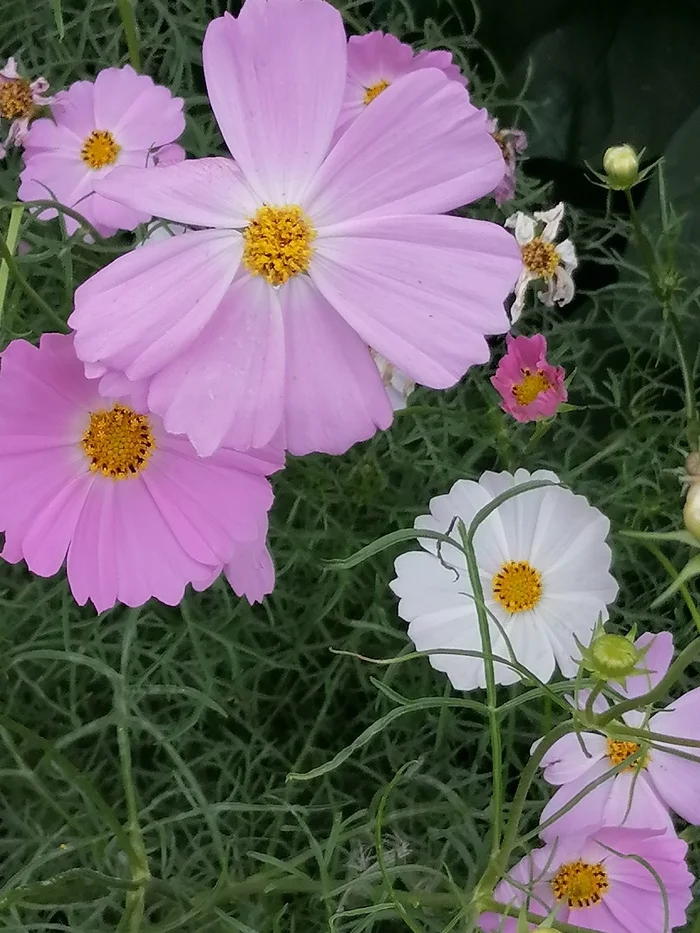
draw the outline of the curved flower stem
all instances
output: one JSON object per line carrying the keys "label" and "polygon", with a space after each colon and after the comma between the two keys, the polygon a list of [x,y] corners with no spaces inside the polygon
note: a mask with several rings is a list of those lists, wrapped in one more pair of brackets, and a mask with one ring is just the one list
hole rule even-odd
{"label": "curved flower stem", "polygon": [[130,0],[117,0],[117,5],[122,22],[131,64],[136,71],[140,71],[141,67],[140,54],[138,40],[138,34],[132,6]]}
{"label": "curved flower stem", "polygon": [[692,450],[697,449],[700,438],[700,424],[698,417],[691,367],[687,359],[682,332],[674,309],[659,280],[657,264],[652,247],[640,221],[630,189],[624,189],[636,240],[652,291],[660,305],[664,319],[667,321],[676,345],[677,355],[683,378],[688,442]]}
{"label": "curved flower stem", "polygon": [[[12,209],[6,237],[5,238],[5,245],[11,257],[14,254],[18,239],[21,220],[24,210],[24,206],[17,206]],[[2,320],[5,297],[9,276],[9,266],[4,257],[0,262],[0,321]]]}

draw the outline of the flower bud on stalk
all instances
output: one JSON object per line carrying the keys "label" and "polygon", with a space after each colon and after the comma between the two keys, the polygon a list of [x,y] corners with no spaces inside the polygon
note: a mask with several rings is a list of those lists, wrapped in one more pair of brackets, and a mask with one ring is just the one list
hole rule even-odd
{"label": "flower bud on stalk", "polygon": [[624,636],[605,632],[601,624],[597,629],[589,646],[585,647],[579,644],[582,657],[581,665],[597,679],[608,682],[616,682],[624,686],[627,678],[645,672],[643,660],[649,646],[639,648],[634,645],[634,630]]}
{"label": "flower bud on stalk", "polygon": [[631,146],[625,144],[608,148],[603,157],[603,167],[606,174],[607,186],[613,190],[623,190],[631,188],[640,180],[639,167],[639,156]]}

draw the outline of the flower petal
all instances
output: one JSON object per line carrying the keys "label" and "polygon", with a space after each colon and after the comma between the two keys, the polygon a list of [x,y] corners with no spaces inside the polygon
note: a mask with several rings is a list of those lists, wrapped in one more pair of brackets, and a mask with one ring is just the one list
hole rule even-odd
{"label": "flower petal", "polygon": [[269,203],[297,203],[327,153],[342,101],[346,74],[346,41],[341,16],[331,5],[317,0],[302,0],[297,3],[268,3],[248,19],[225,16],[213,20],[208,27],[203,44],[203,59],[207,89],[212,107],[229,150],[260,198]]}
{"label": "flower petal", "polygon": [[498,184],[504,174],[505,164],[499,148],[488,131],[487,113],[472,106],[465,89],[440,71],[431,68],[409,74],[390,86],[371,103],[344,132],[314,178],[303,205],[318,228],[363,215],[437,213],[452,210],[488,193]]}
{"label": "flower petal", "polygon": [[366,343],[415,381],[436,388],[445,388],[459,381],[471,364],[487,362],[490,354],[484,334],[504,333],[509,327],[503,303],[520,269],[520,259],[514,239],[497,225],[482,221],[451,217],[415,216],[357,221],[344,226],[342,235],[319,238],[309,273],[324,296]]}
{"label": "flower petal", "polygon": [[378,429],[386,429],[392,421],[391,406],[380,375],[366,344],[323,297],[305,276],[297,276],[279,290],[285,333],[286,355],[286,384],[285,409],[286,446],[295,456],[317,451],[342,454],[353,444],[371,437]]}
{"label": "flower petal", "polygon": [[163,417],[166,430],[175,434],[185,433],[201,456],[209,456],[223,443],[242,450],[267,445],[279,428],[283,414],[285,368],[283,324],[278,295],[262,278],[244,275],[238,279],[223,298],[213,319],[195,342],[154,377],[149,392],[149,406]]}
{"label": "flower petal", "polygon": [[[214,313],[235,274],[242,251],[242,241],[237,233],[213,230],[187,233],[125,254],[97,273],[76,290],[75,309],[68,322],[76,330],[75,343],[76,353],[83,362],[105,363],[109,368],[123,371],[133,381],[156,372],[199,334]],[[154,177],[169,169],[152,170]]]}
{"label": "flower petal", "polygon": [[152,215],[183,224],[206,227],[231,228],[244,226],[258,205],[234,162],[230,159],[215,157],[190,160],[172,165],[159,166],[157,174],[151,169],[119,166],[95,184],[95,190],[105,197]]}
{"label": "flower petal", "polygon": [[544,777],[550,784],[559,785],[566,784],[580,777],[598,760],[602,759],[606,752],[606,741],[604,737],[595,733],[583,732],[576,734],[568,734],[559,739],[546,753],[541,761],[541,765],[544,770]]}
{"label": "flower petal", "polygon": [[131,66],[127,65],[121,68],[109,68],[101,70],[94,81],[94,105],[95,127],[112,132],[120,145],[125,148],[145,150],[172,142],[180,136],[185,127],[182,98],[174,97],[167,88],[155,84],[148,75],[137,74]]}
{"label": "flower petal", "polygon": [[244,597],[252,604],[259,602],[267,595],[273,591],[275,579],[275,569],[269,550],[264,545],[242,546],[235,551],[233,558],[225,565],[225,576],[237,596]]}

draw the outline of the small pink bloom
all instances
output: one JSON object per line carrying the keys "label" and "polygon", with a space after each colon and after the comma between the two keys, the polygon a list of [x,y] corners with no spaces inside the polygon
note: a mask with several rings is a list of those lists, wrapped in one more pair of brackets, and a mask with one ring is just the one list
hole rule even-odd
{"label": "small pink bloom", "polygon": [[52,103],[52,98],[45,95],[50,83],[42,76],[32,82],[20,75],[15,58],[10,57],[0,72],[0,120],[10,121],[10,125],[4,142],[0,142],[0,159],[4,158],[8,150],[12,145],[21,147],[28,132],[30,122],[40,108]]}
{"label": "small pink bloom", "polygon": [[[94,82],[79,81],[57,94],[52,107],[53,118],[34,121],[25,140],[25,167],[21,175],[19,198],[26,201],[55,198],[61,203],[78,211],[104,236],[111,236],[119,229],[132,230],[139,224],[149,221],[153,214],[139,207],[124,206],[95,192],[97,183],[112,174],[116,168],[126,166],[145,168],[154,165],[164,152],[168,164],[185,158],[181,146],[170,146],[184,130],[183,99],[174,97],[165,87],[155,85],[150,77],[138,74],[129,66],[101,70]],[[78,222],[65,215],[66,230],[72,234],[78,227]],[[56,210],[45,210],[38,216],[45,220],[56,216]]]}
{"label": "small pink bloom", "polygon": [[347,51],[347,80],[344,99],[337,127],[343,128],[360,115],[386,88],[405,75],[424,68],[436,68],[444,72],[447,77],[465,87],[467,82],[457,65],[453,63],[451,53],[442,50],[414,52],[411,46],[401,42],[393,35],[377,31],[368,34],[349,37]]}
{"label": "small pink bloom", "polygon": [[147,385],[149,408],[163,417],[167,431],[186,434],[201,455],[209,455],[223,443],[241,449],[260,447],[279,436],[292,453],[340,453],[391,424],[392,409],[370,348],[414,382],[434,388],[453,386],[471,366],[489,360],[487,334],[504,333],[508,326],[504,303],[523,265],[515,240],[499,225],[445,214],[493,190],[505,171],[501,152],[488,131],[487,114],[473,107],[462,85],[431,66],[403,76],[377,97],[334,143],[334,136],[345,92],[347,43],[340,13],[327,2],[247,0],[237,19],[227,14],[209,24],[202,53],[209,97],[232,158],[193,159],[152,172],[122,166],[96,184],[100,194],[133,209],[197,229],[121,256],[78,288],[70,323],[76,332],[76,351],[93,379],[113,373]]}
{"label": "small pink bloom", "polygon": [[139,607],[152,596],[171,606],[178,604],[188,583],[201,590],[224,570],[234,590],[254,602],[273,589],[274,572],[266,546],[267,516],[273,497],[267,475],[282,467],[282,457],[271,449],[246,453],[222,449],[209,459],[200,459],[187,440],[166,434],[158,417],[145,413],[137,399],[108,400],[98,394],[96,382],[86,379],[69,335],[44,334],[38,348],[22,340],[14,340],[3,353],[0,374],[0,527],[6,535],[2,557],[13,564],[24,559],[32,573],[52,577],[67,558],[68,585],[80,606],[91,600],[100,613],[118,602]]}
{"label": "small pink bloom", "polygon": [[492,384],[502,397],[502,409],[513,416],[518,421],[524,423],[553,416],[561,403],[567,400],[567,391],[564,384],[565,372],[563,368],[551,366],[546,360],[547,345],[543,335],[537,334],[531,337],[521,336],[514,337],[509,334],[506,338],[507,352],[500,360],[495,374],[491,379]]}
{"label": "small pink bloom", "polygon": [[[586,796],[541,833],[544,840],[568,832],[577,832],[592,822],[673,831],[669,811],[675,812],[689,823],[700,825],[700,761],[687,757],[687,753],[696,754],[695,750],[678,744],[650,742],[640,764],[635,764],[590,789]],[[577,795],[639,748],[636,742],[611,740],[595,732],[582,732],[559,739],[543,758],[544,777],[551,784],[560,786],[544,809],[541,819],[547,821]],[[700,688],[695,688],[648,718],[643,711],[631,711],[622,715],[628,726],[683,739],[700,741]],[[635,697],[647,692],[663,678],[669,666],[673,649],[671,633],[654,635],[647,633],[635,642],[637,647],[650,646],[642,664],[650,672],[629,678],[619,692],[624,696]],[[595,712],[604,713],[610,706],[603,696],[597,698]],[[584,705],[588,695],[581,693],[578,697],[579,705]]]}
{"label": "small pink bloom", "polygon": [[515,197],[515,184],[517,155],[522,154],[527,147],[527,139],[525,133],[519,130],[512,128],[499,129],[497,120],[493,120],[491,126],[492,135],[501,148],[506,168],[504,176],[492,193],[498,206]]}
{"label": "small pink bloom", "polygon": [[[607,933],[657,933],[682,926],[686,923],[686,910],[691,902],[691,886],[694,880],[686,864],[687,844],[673,835],[662,836],[649,830],[610,827],[590,830],[580,835],[563,835],[545,846],[532,851],[508,872],[509,880],[500,881],[494,892],[494,900],[517,909],[524,904],[530,913],[545,918],[554,908],[553,926],[559,922]],[[482,913],[480,924],[483,930],[513,933],[519,928],[517,918],[505,918],[497,913]]]}

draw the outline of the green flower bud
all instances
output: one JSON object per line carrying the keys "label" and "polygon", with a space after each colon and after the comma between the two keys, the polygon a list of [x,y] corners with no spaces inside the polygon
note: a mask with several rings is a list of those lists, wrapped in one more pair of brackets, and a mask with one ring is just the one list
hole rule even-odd
{"label": "green flower bud", "polygon": [[597,674],[602,675],[607,679],[617,679],[628,676],[633,672],[639,659],[639,652],[628,638],[619,635],[605,633],[594,639],[590,647],[590,658]]}
{"label": "green flower bud", "polygon": [[683,511],[683,518],[686,530],[697,539],[700,540],[700,484],[696,481],[689,486]]}
{"label": "green flower bud", "polygon": [[629,189],[640,180],[639,169],[639,158],[635,150],[630,146],[626,144],[607,148],[603,158],[603,167],[606,174],[607,186],[614,190],[620,190]]}

